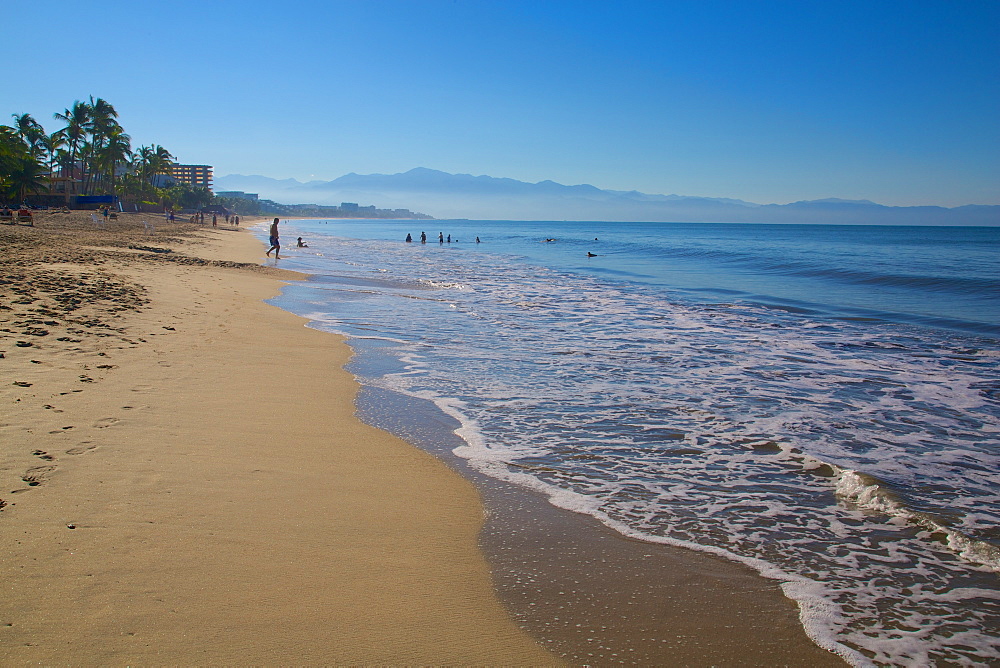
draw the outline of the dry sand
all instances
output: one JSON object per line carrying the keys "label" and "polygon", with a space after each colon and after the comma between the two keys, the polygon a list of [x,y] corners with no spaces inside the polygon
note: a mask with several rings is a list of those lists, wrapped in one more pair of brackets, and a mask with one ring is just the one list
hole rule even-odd
{"label": "dry sand", "polygon": [[492,590],[488,568],[476,544],[484,514],[473,486],[433,457],[353,418],[354,380],[342,368],[350,352],[342,340],[304,327],[304,320],[262,303],[295,275],[259,266],[265,249],[247,232],[160,223],[154,235],[144,234],[141,215],[125,215],[99,230],[85,213],[39,215],[35,228],[0,226],[0,407],[0,663],[15,664],[354,664],[551,665],[560,663],[512,623]]}

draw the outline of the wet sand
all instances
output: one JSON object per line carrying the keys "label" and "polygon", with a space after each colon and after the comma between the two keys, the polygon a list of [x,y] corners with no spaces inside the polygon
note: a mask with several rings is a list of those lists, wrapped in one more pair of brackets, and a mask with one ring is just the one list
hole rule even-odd
{"label": "wet sand", "polygon": [[476,489],[437,459],[353,417],[356,382],[341,368],[351,354],[343,341],[305,327],[302,319],[262,303],[296,275],[265,267],[262,244],[243,231],[161,222],[147,235],[140,215],[123,215],[99,229],[86,213],[41,214],[33,227],[0,226],[5,255],[0,260],[0,549],[0,657],[4,664],[303,664],[556,665],[561,661],[515,625],[496,596],[477,539],[484,517]]}
{"label": "wet sand", "polygon": [[479,541],[491,564],[498,591],[517,623],[574,665],[743,666],[845,666],[843,658],[812,643],[802,628],[795,603],[783,595],[777,582],[760,576],[752,569],[711,554],[627,538],[589,516],[557,508],[540,495],[479,474],[451,451],[464,443],[454,432],[461,423],[436,409],[432,402],[379,388],[364,387],[357,400],[360,415],[436,455],[477,484],[489,515]]}

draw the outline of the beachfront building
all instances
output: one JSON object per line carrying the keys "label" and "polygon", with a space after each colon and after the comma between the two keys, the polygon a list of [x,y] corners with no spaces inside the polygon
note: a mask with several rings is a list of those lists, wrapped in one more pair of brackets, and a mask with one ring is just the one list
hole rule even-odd
{"label": "beachfront building", "polygon": [[173,163],[170,168],[170,174],[176,181],[189,184],[197,188],[207,188],[212,191],[213,169],[211,165],[189,165]]}
{"label": "beachfront building", "polygon": [[219,197],[238,199],[258,200],[260,196],[256,193],[248,193],[241,191],[218,191],[214,194]]}

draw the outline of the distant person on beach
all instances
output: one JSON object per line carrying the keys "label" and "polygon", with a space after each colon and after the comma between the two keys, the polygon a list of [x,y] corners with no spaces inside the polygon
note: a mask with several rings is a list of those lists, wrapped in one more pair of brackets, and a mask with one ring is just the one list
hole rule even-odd
{"label": "distant person on beach", "polygon": [[477,235],[476,240],[476,244],[481,243],[479,238]]}
{"label": "distant person on beach", "polygon": [[426,234],[425,232],[421,232],[421,243],[426,243]]}
{"label": "distant person on beach", "polygon": [[217,214],[213,213],[212,218],[212,222],[213,228],[217,227]]}
{"label": "distant person on beach", "polygon": [[451,243],[452,242],[450,233],[447,237],[447,243]]}
{"label": "distant person on beach", "polygon": [[439,232],[439,244],[443,244],[444,242],[444,240],[443,233]]}
{"label": "distant person on beach", "polygon": [[410,243],[412,242],[412,236],[408,233],[406,237],[405,242]]}
{"label": "distant person on beach", "polygon": [[588,252],[587,255],[589,257],[595,257],[598,255],[591,253],[593,252]]}
{"label": "distant person on beach", "polygon": [[269,230],[269,242],[271,246],[265,254],[269,257],[272,250],[275,252],[275,259],[280,259],[279,256],[280,247],[278,230],[279,218],[274,218]]}
{"label": "distant person on beach", "polygon": [[235,216],[234,217],[235,224],[238,228],[239,224],[239,216],[237,215]]}
{"label": "distant person on beach", "polygon": [[305,242],[304,244],[302,237],[298,237],[297,240],[297,247],[303,248],[307,248],[308,246]]}

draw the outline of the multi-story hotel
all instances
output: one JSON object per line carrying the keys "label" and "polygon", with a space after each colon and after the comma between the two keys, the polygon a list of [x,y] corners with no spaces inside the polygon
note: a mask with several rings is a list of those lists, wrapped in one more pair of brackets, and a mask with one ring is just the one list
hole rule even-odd
{"label": "multi-story hotel", "polygon": [[176,181],[190,184],[195,187],[212,189],[213,185],[213,170],[211,165],[187,165],[175,163],[171,165],[171,175]]}

